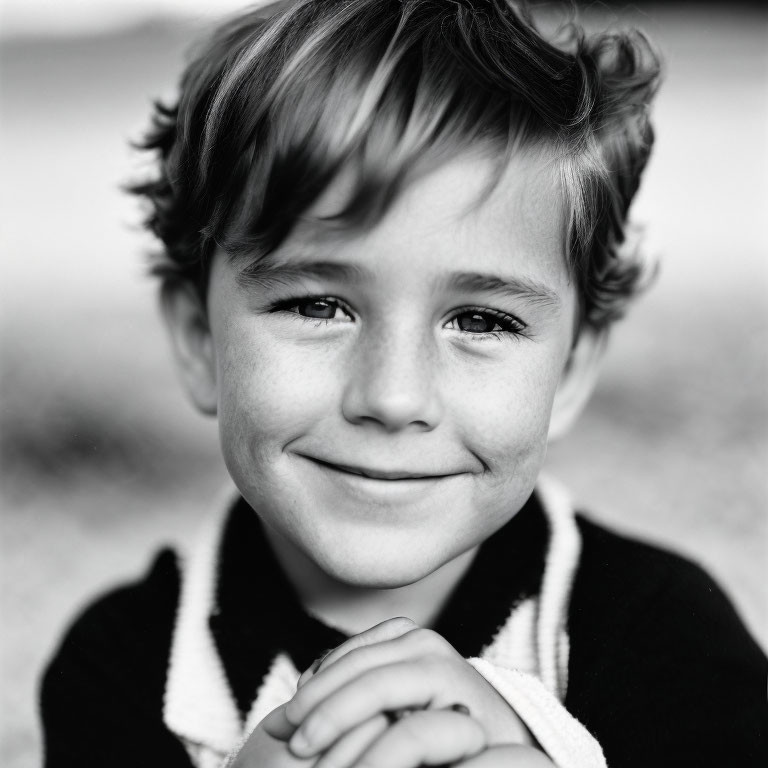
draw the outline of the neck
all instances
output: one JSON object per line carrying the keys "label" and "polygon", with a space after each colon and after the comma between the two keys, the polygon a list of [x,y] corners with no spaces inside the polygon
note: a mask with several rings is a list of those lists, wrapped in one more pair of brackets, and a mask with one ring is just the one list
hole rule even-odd
{"label": "neck", "polygon": [[477,551],[476,547],[460,555],[419,581],[402,587],[382,589],[362,587],[341,582],[330,576],[290,543],[265,525],[265,533],[276,557],[306,611],[328,625],[350,635],[358,634],[388,619],[400,616],[408,617],[420,626],[429,628],[433,625],[454,589],[469,567]]}

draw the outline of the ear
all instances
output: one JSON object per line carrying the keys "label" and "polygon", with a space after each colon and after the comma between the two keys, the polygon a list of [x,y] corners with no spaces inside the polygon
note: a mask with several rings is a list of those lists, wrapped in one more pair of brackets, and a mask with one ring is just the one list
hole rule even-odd
{"label": "ear", "polygon": [[548,437],[549,441],[557,440],[568,432],[584,408],[595,386],[607,340],[607,333],[586,328],[581,330],[577,341],[572,349],[563,371],[554,399]]}
{"label": "ear", "polygon": [[175,363],[182,382],[194,405],[204,414],[216,415],[218,398],[216,368],[216,359],[212,337],[204,305],[194,287],[190,283],[178,282],[164,285],[161,292],[161,304],[162,314],[170,335]]}

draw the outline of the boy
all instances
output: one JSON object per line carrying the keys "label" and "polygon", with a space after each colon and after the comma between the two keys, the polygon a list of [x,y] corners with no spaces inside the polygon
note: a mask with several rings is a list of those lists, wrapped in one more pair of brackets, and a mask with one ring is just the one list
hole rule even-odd
{"label": "boy", "polygon": [[611,534],[574,514],[563,491],[539,477],[547,441],[565,432],[588,397],[608,328],[637,289],[642,270],[620,250],[626,218],[653,140],[646,112],[659,75],[657,60],[641,36],[573,37],[558,49],[538,35],[525,9],[506,0],[299,0],[244,14],[218,30],[186,71],[177,107],[159,109],[147,146],[161,153],[159,178],[137,188],[153,204],[149,224],[165,245],[161,263],[163,309],[183,382],[197,408],[218,417],[223,454],[238,492],[185,561],[163,552],[144,581],[101,599],[76,623],[46,675],[42,696],[48,765],[407,767],[764,765],[766,660],[712,582],[697,568],[671,555]]}

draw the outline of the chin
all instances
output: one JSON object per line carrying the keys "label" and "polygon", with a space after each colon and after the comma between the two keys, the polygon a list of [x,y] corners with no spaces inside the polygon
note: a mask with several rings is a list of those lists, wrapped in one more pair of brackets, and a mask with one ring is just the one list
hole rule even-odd
{"label": "chin", "polygon": [[345,585],[364,589],[395,589],[415,583],[428,576],[442,565],[442,561],[433,562],[433,558],[417,557],[411,552],[401,550],[387,552],[379,548],[372,551],[364,552],[358,549],[352,552],[336,551],[321,558],[315,558],[315,562],[328,576]]}

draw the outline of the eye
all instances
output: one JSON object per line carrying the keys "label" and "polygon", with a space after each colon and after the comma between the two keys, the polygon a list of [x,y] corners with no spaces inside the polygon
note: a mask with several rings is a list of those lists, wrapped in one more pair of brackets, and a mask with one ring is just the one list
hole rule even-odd
{"label": "eye", "polygon": [[336,305],[326,300],[320,299],[303,301],[296,305],[297,313],[305,317],[320,319],[333,319],[339,309],[338,305]]}
{"label": "eye", "polygon": [[467,309],[458,313],[446,324],[448,328],[475,335],[509,333],[516,336],[521,335],[526,328],[524,323],[511,315],[496,311],[484,309]]}
{"label": "eye", "polygon": [[457,316],[456,320],[459,330],[472,333],[484,333],[491,332],[497,329],[501,330],[501,327],[494,317],[484,313],[476,312],[471,313],[467,312]]}
{"label": "eye", "polygon": [[328,297],[309,297],[299,300],[293,299],[282,302],[272,310],[292,313],[309,319],[320,320],[337,320],[347,322],[353,320],[350,312],[344,308],[338,300]]}

